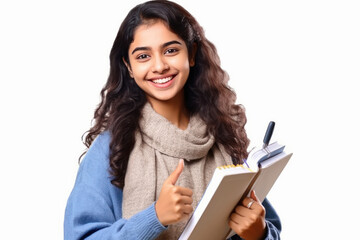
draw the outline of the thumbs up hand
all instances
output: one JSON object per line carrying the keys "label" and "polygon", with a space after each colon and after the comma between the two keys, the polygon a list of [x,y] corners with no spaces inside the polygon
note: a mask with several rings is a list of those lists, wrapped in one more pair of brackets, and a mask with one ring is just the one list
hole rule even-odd
{"label": "thumbs up hand", "polygon": [[192,205],[192,190],[190,189],[178,186],[174,186],[179,177],[184,167],[184,161],[185,160],[181,159],[177,167],[164,182],[158,199],[155,205],[155,210],[158,218],[161,223],[165,226],[178,222],[188,217],[193,210]]}

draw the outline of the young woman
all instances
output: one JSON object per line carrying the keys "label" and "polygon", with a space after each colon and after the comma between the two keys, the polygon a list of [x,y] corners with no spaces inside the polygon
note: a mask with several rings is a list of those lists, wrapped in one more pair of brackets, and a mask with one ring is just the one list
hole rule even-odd
{"label": "young woman", "polygon": [[[227,84],[228,76],[220,67],[219,58],[213,44],[207,40],[202,29],[193,17],[182,7],[170,1],[150,1],[139,5],[131,10],[121,25],[110,54],[110,74],[107,82],[101,93],[102,100],[94,114],[94,125],[87,133],[84,144],[89,148],[81,163],[75,185],[67,203],[64,227],[65,239],[178,239],[188,218],[200,200],[209,181],[216,167],[224,164],[241,163],[247,156],[248,141],[244,128],[246,120],[243,107],[235,104],[235,94]],[[250,198],[246,198],[234,211],[229,220],[229,225],[238,234],[232,239],[279,239],[280,221],[274,210],[266,199],[262,204],[253,192]]]}

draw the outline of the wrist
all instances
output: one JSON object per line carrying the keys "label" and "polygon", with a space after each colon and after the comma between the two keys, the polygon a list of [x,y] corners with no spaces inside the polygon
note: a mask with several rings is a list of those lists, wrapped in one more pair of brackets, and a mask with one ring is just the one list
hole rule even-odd
{"label": "wrist", "polygon": [[154,205],[155,211],[156,216],[159,222],[159,224],[160,222],[162,226],[167,227],[168,227],[168,225],[164,219],[162,217],[161,212],[161,208],[157,205],[159,205],[157,201],[156,201]]}

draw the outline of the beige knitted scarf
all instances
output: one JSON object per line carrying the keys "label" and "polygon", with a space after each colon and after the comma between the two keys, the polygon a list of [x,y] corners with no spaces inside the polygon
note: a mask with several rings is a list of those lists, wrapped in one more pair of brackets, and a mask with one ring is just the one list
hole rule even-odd
{"label": "beige knitted scarf", "polygon": [[[199,116],[191,116],[187,129],[181,130],[175,126],[165,118],[155,112],[149,103],[144,106],[140,123],[141,131],[137,133],[135,145],[129,159],[125,180],[125,185],[123,189],[123,204],[122,206],[123,216],[126,220],[138,212],[147,208],[158,199],[163,183],[175,169],[180,159],[185,159],[184,169],[175,185],[193,189],[193,207],[195,209],[203,194],[207,185],[209,182],[216,167],[222,165],[232,163],[230,155],[225,152],[224,148],[220,145],[215,143],[215,138],[207,133],[205,123],[201,120]],[[171,225],[160,235],[158,239],[178,239],[186,223],[186,220]]]}

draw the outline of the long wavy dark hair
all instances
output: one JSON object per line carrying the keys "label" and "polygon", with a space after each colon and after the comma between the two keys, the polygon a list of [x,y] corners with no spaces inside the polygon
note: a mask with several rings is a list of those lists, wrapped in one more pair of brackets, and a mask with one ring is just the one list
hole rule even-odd
{"label": "long wavy dark hair", "polygon": [[124,180],[130,154],[135,144],[135,134],[139,129],[139,120],[142,109],[147,100],[145,94],[131,78],[123,59],[129,64],[128,51],[130,45],[133,40],[135,30],[139,25],[148,23],[154,20],[161,20],[176,34],[185,41],[190,56],[192,56],[193,46],[197,46],[195,56],[195,66],[191,68],[188,80],[184,87],[185,104],[190,114],[198,114],[207,124],[208,132],[214,136],[217,142],[223,145],[235,163],[241,163],[248,154],[247,149],[249,142],[244,127],[246,123],[245,111],[242,105],[235,104],[236,94],[228,85],[229,76],[220,66],[220,60],[214,45],[206,39],[202,28],[191,14],[178,4],[169,1],[157,0],[146,2],[137,6],[130,11],[121,25],[110,53],[110,73],[107,81],[101,92],[101,101],[94,113],[93,126],[83,136],[84,143],[88,149],[96,137],[104,131],[109,131],[111,135],[110,150],[110,172],[113,178],[111,183],[120,188],[124,188]]}

